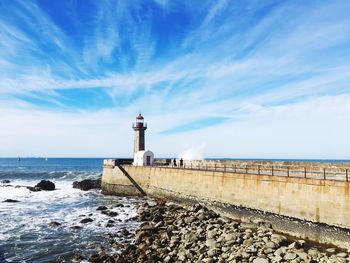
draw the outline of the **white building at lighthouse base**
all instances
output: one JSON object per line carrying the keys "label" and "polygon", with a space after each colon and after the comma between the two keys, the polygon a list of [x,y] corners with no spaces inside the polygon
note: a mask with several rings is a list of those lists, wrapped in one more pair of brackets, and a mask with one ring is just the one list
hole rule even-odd
{"label": "white building at lighthouse base", "polygon": [[148,150],[143,150],[145,151],[139,151],[134,154],[134,160],[133,165],[136,166],[149,166],[153,165],[154,160],[154,156],[153,152]]}

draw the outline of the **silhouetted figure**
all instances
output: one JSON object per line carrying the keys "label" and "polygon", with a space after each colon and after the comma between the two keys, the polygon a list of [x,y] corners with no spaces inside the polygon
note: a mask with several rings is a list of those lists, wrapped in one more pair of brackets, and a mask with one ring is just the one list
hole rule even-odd
{"label": "silhouetted figure", "polygon": [[173,162],[174,167],[177,167],[176,159],[174,157]]}
{"label": "silhouetted figure", "polygon": [[180,167],[184,167],[183,166],[184,162],[183,164],[183,159],[181,158],[179,162]]}

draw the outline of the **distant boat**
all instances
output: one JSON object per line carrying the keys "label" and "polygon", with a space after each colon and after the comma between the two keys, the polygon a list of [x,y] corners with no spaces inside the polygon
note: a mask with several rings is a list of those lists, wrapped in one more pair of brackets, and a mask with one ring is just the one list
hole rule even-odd
{"label": "distant boat", "polygon": [[17,158],[17,161],[21,161],[21,159],[19,155]]}

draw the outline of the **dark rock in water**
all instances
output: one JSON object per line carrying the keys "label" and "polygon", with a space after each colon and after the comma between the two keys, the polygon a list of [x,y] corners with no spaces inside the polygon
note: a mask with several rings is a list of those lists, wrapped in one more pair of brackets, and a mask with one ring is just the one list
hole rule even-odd
{"label": "dark rock in water", "polygon": [[101,211],[109,209],[105,206],[100,206],[95,210],[99,211],[100,210]]}
{"label": "dark rock in water", "polygon": [[93,219],[89,218],[85,218],[81,220],[80,223],[85,223],[83,224],[93,222]]}
{"label": "dark rock in water", "polygon": [[77,188],[82,190],[85,191],[92,189],[100,189],[101,187],[101,180],[99,179],[95,180],[91,180],[87,179],[88,180],[78,181],[73,182],[73,188]]}
{"label": "dark rock in water", "polygon": [[10,180],[2,180],[1,183],[4,184],[9,184],[10,182]]}
{"label": "dark rock in water", "polygon": [[122,236],[126,237],[130,235],[130,233],[127,229],[123,228],[120,233],[121,233]]}
{"label": "dark rock in water", "polygon": [[56,221],[53,221],[49,223],[49,226],[53,227],[57,227],[61,225],[60,223]]}
{"label": "dark rock in water", "polygon": [[114,206],[116,207],[124,207],[124,205],[120,203],[116,205]]}
{"label": "dark rock in water", "polygon": [[50,191],[55,190],[55,184],[50,181],[46,180],[42,180],[34,187],[37,187],[41,189],[46,191]]}
{"label": "dark rock in water", "polygon": [[21,201],[11,199],[7,199],[2,202],[14,203],[19,202]]}
{"label": "dark rock in water", "polygon": [[112,211],[108,213],[108,216],[113,217],[117,216],[119,214],[116,212]]}
{"label": "dark rock in water", "polygon": [[31,190],[29,191],[37,192],[42,190],[42,189],[38,187],[34,187],[28,186],[27,189]]}
{"label": "dark rock in water", "polygon": [[79,226],[74,225],[70,227],[71,229],[76,230],[81,229],[81,227]]}

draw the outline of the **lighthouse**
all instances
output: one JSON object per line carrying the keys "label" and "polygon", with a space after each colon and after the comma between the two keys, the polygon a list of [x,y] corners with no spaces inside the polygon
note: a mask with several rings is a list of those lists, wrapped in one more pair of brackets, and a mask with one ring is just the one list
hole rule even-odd
{"label": "lighthouse", "polygon": [[132,127],[134,131],[134,160],[133,164],[136,166],[152,165],[153,164],[154,156],[153,152],[145,150],[145,130],[147,129],[147,125],[144,121],[144,117],[143,117],[140,112],[136,117],[136,122],[132,124]]}

